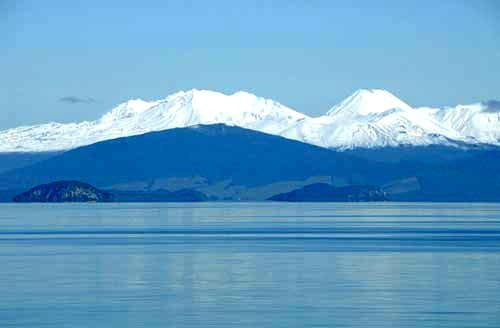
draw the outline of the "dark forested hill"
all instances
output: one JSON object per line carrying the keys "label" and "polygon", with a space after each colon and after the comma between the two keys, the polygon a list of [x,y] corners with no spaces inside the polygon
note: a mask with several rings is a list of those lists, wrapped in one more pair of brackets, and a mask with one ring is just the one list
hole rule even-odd
{"label": "dark forested hill", "polygon": [[40,161],[45,160],[58,154],[61,152],[19,152],[17,153],[0,153],[0,174],[3,172],[27,166]]}
{"label": "dark forested hill", "polygon": [[[284,190],[282,185],[294,181],[300,181],[319,176],[329,176],[334,185],[372,185],[387,188],[391,199],[406,200],[500,201],[500,152],[496,150],[463,152],[452,149],[443,149],[438,152],[444,157],[429,161],[436,149],[427,150],[423,147],[420,151],[423,155],[396,155],[397,160],[379,160],[377,150],[372,150],[372,155],[360,155],[350,152],[337,152],[287,139],[241,128],[217,124],[174,129],[101,142],[69,151],[29,166],[0,174],[0,189],[25,189],[39,184],[62,180],[75,180],[84,181],[101,188],[113,189],[117,186],[140,184],[151,185],[155,181],[177,178],[202,177],[210,186],[225,181],[221,189],[264,188],[281,183],[280,190],[266,197],[295,189]],[[206,188],[201,192],[211,195]],[[192,185],[183,187],[195,189]]]}

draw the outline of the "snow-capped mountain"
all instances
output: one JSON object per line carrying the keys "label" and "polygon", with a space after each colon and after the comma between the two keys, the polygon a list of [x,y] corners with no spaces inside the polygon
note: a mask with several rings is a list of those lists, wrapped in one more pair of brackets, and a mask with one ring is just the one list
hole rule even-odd
{"label": "snow-capped mountain", "polygon": [[358,90],[352,95],[328,111],[326,115],[301,121],[282,133],[283,136],[328,148],[347,149],[359,147],[369,148],[391,146],[412,145],[451,144],[450,139],[458,140],[462,137],[451,127],[444,126],[436,118],[433,111],[413,108],[390,93],[384,90]]}
{"label": "snow-capped mountain", "polygon": [[52,123],[0,131],[0,152],[31,152],[66,150],[108,139],[141,134],[148,132],[204,124],[223,123],[277,135],[327,148],[342,149],[411,145],[454,145],[458,143],[500,145],[500,103],[495,101],[442,108],[413,108],[386,90],[359,90],[331,109],[324,116],[310,117],[293,110],[272,100],[261,98],[246,92],[238,92],[230,95],[204,90],[194,90],[176,93],[158,101],[131,100],[119,105],[96,121],[64,124]]}
{"label": "snow-capped mountain", "polygon": [[308,117],[271,100],[258,97],[247,92],[238,92],[231,95],[226,95],[217,92],[202,90],[192,90],[185,92],[178,92],[162,100],[149,102],[141,100],[131,100],[121,104],[96,121],[66,124],[54,123],[44,124],[35,126],[15,128],[0,132],[0,152],[31,152],[65,150],[105,140],[121,137],[142,134],[148,132],[204,124],[222,123],[279,135],[282,131],[295,123]]}
{"label": "snow-capped mountain", "polygon": [[480,143],[498,145],[500,144],[500,101],[487,101],[489,102],[478,103],[470,105],[459,105],[455,107],[449,107],[442,109],[431,109],[439,122],[445,127],[457,132],[461,136],[460,140],[469,143]]}

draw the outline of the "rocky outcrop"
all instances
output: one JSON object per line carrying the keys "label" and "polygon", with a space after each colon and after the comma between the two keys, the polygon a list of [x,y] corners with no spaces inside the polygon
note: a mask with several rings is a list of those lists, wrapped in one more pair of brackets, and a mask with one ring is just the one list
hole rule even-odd
{"label": "rocky outcrop", "polygon": [[39,185],[29,190],[14,197],[13,202],[35,202],[48,203],[71,202],[109,202],[113,201],[113,197],[110,193],[102,191],[88,184],[77,181],[58,181],[47,184]]}

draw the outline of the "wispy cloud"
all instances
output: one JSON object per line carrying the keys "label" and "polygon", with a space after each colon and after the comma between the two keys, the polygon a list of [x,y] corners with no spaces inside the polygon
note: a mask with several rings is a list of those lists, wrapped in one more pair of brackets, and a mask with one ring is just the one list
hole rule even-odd
{"label": "wispy cloud", "polygon": [[500,101],[496,100],[490,100],[483,103],[486,107],[486,111],[489,112],[500,112]]}
{"label": "wispy cloud", "polygon": [[69,104],[89,104],[94,103],[97,101],[93,98],[89,97],[67,96],[66,96],[59,98],[58,101]]}

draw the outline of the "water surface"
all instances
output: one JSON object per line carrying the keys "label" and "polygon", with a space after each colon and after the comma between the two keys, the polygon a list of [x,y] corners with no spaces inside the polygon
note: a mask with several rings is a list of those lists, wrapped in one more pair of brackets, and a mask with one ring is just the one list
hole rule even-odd
{"label": "water surface", "polygon": [[359,203],[355,204],[209,203],[184,204],[0,204],[0,327],[389,327],[500,327],[500,204]]}

